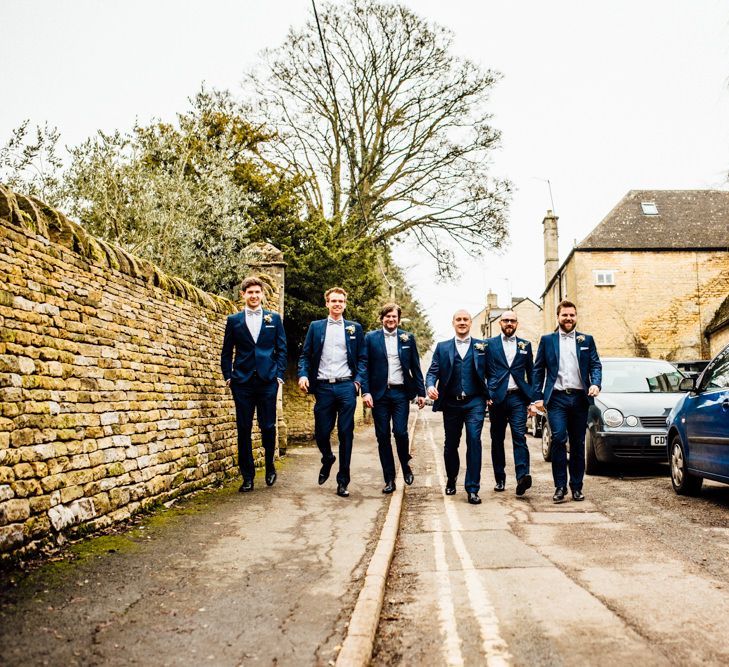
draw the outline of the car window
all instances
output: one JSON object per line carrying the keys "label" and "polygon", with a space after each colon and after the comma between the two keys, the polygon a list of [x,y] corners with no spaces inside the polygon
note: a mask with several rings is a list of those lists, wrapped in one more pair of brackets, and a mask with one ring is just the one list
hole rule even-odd
{"label": "car window", "polygon": [[726,348],[714,361],[711,367],[704,376],[702,382],[701,391],[716,389],[722,389],[729,388],[729,348]]}
{"label": "car window", "polygon": [[668,362],[641,360],[620,360],[610,361],[604,360],[603,365],[602,391],[610,393],[670,393],[679,391],[678,385],[685,376]]}

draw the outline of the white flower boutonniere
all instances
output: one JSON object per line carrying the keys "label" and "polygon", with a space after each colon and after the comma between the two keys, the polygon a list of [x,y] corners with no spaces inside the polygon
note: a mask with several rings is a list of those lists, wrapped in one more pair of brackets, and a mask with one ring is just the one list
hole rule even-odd
{"label": "white flower boutonniere", "polygon": [[351,335],[352,335],[355,333],[355,329],[354,325],[350,325],[346,327],[346,331]]}
{"label": "white flower boutonniere", "polygon": [[585,341],[585,337],[584,335],[580,335],[576,337],[576,341],[579,343],[583,343]]}
{"label": "white flower boutonniere", "polygon": [[485,343],[475,343],[474,346],[476,350],[482,351],[486,348],[487,344]]}
{"label": "white flower boutonniere", "polygon": [[400,335],[400,339],[403,343],[408,341],[409,339],[409,334],[404,333]]}
{"label": "white flower boutonniere", "polygon": [[272,315],[270,314],[266,314],[263,318],[264,322],[265,322],[269,324],[272,322]]}
{"label": "white flower boutonniere", "polygon": [[527,345],[527,343],[523,341],[519,341],[518,344],[519,349],[523,350],[526,349]]}

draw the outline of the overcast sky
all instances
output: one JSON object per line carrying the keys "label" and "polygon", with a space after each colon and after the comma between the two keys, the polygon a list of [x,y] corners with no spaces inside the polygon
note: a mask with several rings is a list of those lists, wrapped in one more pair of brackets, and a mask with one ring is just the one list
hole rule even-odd
{"label": "overcast sky", "polygon": [[[729,155],[729,3],[722,0],[614,0],[600,3],[581,0],[407,0],[406,4],[424,16],[454,30],[456,52],[504,75],[492,95],[493,124],[503,132],[502,146],[494,157],[493,174],[511,179],[516,188],[510,211],[511,248],[504,254],[477,261],[462,257],[462,280],[445,286],[434,283],[432,264],[406,248],[397,253],[431,318],[438,338],[450,335],[450,315],[458,305],[475,313],[483,307],[487,290],[494,289],[503,305],[511,295],[539,298],[544,285],[541,222],[551,204],[548,179],[560,228],[560,261],[630,189],[728,188]],[[0,0],[0,91],[0,144],[23,119],[58,126],[65,144],[75,145],[97,130],[130,129],[137,118],[143,124],[154,118],[173,119],[202,83],[239,92],[243,71],[256,62],[259,50],[282,43],[290,24],[301,25],[311,12],[311,0]]]}

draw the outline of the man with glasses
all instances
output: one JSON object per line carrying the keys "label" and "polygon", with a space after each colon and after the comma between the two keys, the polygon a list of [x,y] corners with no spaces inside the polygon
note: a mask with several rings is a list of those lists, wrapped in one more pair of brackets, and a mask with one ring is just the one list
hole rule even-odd
{"label": "man with glasses", "polygon": [[507,423],[511,431],[516,480],[516,496],[522,496],[532,485],[529,452],[526,439],[526,429],[527,409],[530,402],[533,361],[531,342],[515,336],[518,325],[518,319],[515,311],[507,310],[500,317],[501,334],[487,340],[485,368],[489,393],[488,405],[490,420],[491,454],[495,480],[494,492],[504,492],[506,485],[506,468],[504,443]]}

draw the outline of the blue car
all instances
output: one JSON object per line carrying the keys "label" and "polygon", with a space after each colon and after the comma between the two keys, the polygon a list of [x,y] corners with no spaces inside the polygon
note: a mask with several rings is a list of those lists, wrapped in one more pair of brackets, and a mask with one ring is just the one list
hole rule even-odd
{"label": "blue car", "polygon": [[689,392],[680,399],[668,416],[667,450],[673,488],[680,495],[697,495],[700,491],[704,478],[729,484],[729,344],[710,363],[698,378],[690,377],[681,381],[679,389]]}

